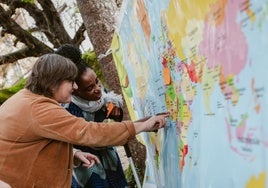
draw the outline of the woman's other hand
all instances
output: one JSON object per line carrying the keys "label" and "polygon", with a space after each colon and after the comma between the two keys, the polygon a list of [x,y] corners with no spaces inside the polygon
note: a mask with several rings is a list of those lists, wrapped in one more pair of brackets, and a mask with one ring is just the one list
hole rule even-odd
{"label": "woman's other hand", "polygon": [[87,152],[83,152],[78,150],[78,151],[75,152],[74,156],[78,159],[80,160],[80,164],[82,163],[83,166],[87,168],[93,167],[92,166],[96,163],[100,163],[100,161],[98,157],[92,154]]}

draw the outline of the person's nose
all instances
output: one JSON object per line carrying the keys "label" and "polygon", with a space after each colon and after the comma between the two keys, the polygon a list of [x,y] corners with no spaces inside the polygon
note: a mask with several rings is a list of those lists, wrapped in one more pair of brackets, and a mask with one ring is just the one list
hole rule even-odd
{"label": "person's nose", "polygon": [[94,90],[95,92],[99,93],[101,90],[101,85],[100,84],[96,84]]}

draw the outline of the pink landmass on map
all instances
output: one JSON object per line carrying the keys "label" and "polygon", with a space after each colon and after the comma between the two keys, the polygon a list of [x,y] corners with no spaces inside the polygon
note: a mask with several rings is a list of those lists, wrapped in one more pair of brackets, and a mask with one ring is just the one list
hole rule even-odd
{"label": "pink landmass on map", "polygon": [[[213,22],[213,12],[217,11],[212,9],[215,6],[212,6],[211,14],[208,14],[206,19],[203,37],[203,41],[200,43],[199,50],[199,54],[205,56],[207,59],[207,65],[211,68],[221,64],[222,70],[224,75],[232,74],[237,75],[244,67],[246,63],[248,48],[247,42],[243,32],[241,30],[239,23],[236,22],[239,11],[239,4],[243,1],[239,0],[237,1],[233,1],[233,3],[228,2],[226,6],[225,10],[223,10],[224,18],[221,23]],[[233,7],[227,7],[231,5]]]}

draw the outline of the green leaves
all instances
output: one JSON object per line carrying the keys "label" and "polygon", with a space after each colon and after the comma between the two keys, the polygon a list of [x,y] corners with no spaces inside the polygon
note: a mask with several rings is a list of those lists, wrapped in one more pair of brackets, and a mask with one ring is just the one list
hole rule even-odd
{"label": "green leaves", "polygon": [[26,80],[24,79],[20,79],[18,83],[9,88],[1,89],[0,92],[0,104],[1,104],[10,97],[23,88],[24,88],[25,82],[26,84]]}
{"label": "green leaves", "polygon": [[34,4],[34,1],[36,0],[21,0],[21,2]]}

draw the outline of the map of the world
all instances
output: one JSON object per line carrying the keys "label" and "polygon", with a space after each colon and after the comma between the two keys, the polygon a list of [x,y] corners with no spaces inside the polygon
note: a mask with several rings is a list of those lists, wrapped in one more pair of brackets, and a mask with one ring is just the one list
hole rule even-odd
{"label": "map of the world", "polygon": [[171,116],[167,119],[167,127],[155,133],[142,133],[140,140],[147,148],[146,172],[142,183],[144,188],[263,188],[268,187],[268,96],[268,43],[268,0],[263,0],[125,0],[122,6],[111,48],[118,72],[123,94],[132,120],[138,119],[166,111],[171,112]]}

